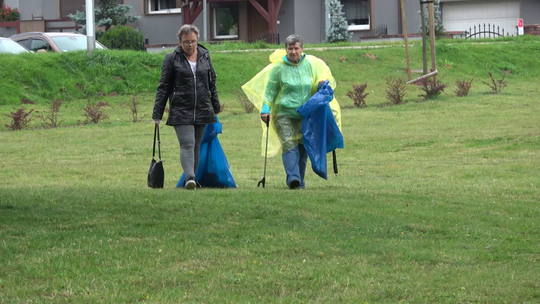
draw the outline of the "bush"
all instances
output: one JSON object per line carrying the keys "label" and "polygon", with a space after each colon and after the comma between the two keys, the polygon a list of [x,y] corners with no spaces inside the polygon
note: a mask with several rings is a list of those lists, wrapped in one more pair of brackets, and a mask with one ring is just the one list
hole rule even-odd
{"label": "bush", "polygon": [[60,99],[54,99],[56,100],[50,102],[49,105],[49,109],[46,116],[42,115],[37,116],[41,118],[48,127],[55,128],[59,126],[62,121],[59,120],[60,113],[59,115],[60,108],[62,104],[62,100]]}
{"label": "bush", "polygon": [[86,117],[86,123],[95,123],[97,124],[100,120],[104,120],[110,118],[100,109],[104,106],[108,106],[108,103],[105,103],[101,101],[96,104],[92,104],[88,99],[87,104],[82,110],[86,113],[82,114]]}
{"label": "bush", "polygon": [[490,87],[492,91],[490,92],[493,94],[497,94],[501,92],[507,86],[507,82],[504,81],[506,75],[503,75],[502,79],[496,80],[494,78],[491,72],[487,72],[490,77],[492,82],[490,83],[482,81],[485,84]]}
{"label": "bush", "polygon": [[255,107],[249,100],[243,92],[242,90],[236,90],[236,92],[235,93],[240,104],[246,113],[250,114],[251,113],[254,111]]}
{"label": "bush", "polygon": [[131,50],[139,50],[144,51],[145,49],[144,37],[141,33],[131,28],[124,26],[117,26],[107,31],[99,41],[103,44],[110,49]]}
{"label": "bush", "polygon": [[465,81],[456,80],[456,85],[457,87],[455,91],[457,96],[460,97],[462,97],[467,96],[472,85],[474,78],[469,81],[463,80]]}
{"label": "bush", "polygon": [[8,6],[4,5],[0,7],[0,22],[3,22],[16,21],[20,19],[20,12],[16,9],[12,9]]}
{"label": "bush", "polygon": [[10,114],[4,114],[4,116],[10,117],[12,120],[10,124],[8,124],[4,125],[13,131],[27,128],[29,123],[32,119],[28,116],[35,110],[33,109],[29,110],[31,111],[26,112],[24,107],[22,107],[14,112],[10,111]]}
{"label": "bush", "polygon": [[404,103],[404,97],[406,93],[406,82],[402,79],[398,78],[398,79],[387,78],[386,80],[387,88],[386,92],[387,94],[387,99],[394,105],[398,105]]}
{"label": "bush", "polygon": [[419,96],[424,98],[426,100],[430,99],[441,94],[447,86],[448,85],[440,82],[436,79],[426,79],[421,82],[423,83],[421,88],[425,93],[425,94]]}
{"label": "bush", "polygon": [[367,106],[366,103],[365,98],[370,94],[368,93],[363,94],[367,86],[367,83],[364,84],[354,84],[353,86],[353,90],[348,92],[347,93],[346,95],[354,101],[354,105],[357,107],[361,108],[365,108]]}
{"label": "bush", "polygon": [[342,9],[343,6],[339,0],[326,0],[326,4],[329,8],[330,22],[330,27],[326,34],[326,40],[331,43],[349,41],[350,39],[350,35],[348,31],[348,26],[347,21],[345,18],[345,14]]}
{"label": "bush", "polygon": [[141,117],[139,117],[139,106],[140,102],[137,101],[134,92],[132,95],[131,102],[127,103],[122,103],[121,106],[124,107],[129,107],[130,111],[129,114],[131,121],[135,123],[139,122],[147,116],[147,114],[145,114]]}

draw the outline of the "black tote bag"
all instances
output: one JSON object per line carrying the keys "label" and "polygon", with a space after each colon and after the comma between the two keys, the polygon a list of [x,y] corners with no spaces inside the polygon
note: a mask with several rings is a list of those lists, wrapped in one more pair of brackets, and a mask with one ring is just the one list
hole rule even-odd
{"label": "black tote bag", "polygon": [[[163,162],[161,158],[160,144],[159,125],[155,123],[153,150],[152,160],[148,174],[148,187],[153,188],[163,188],[164,184],[164,171]],[[156,141],[156,137],[158,144],[158,153],[159,159],[157,162],[155,159]]]}

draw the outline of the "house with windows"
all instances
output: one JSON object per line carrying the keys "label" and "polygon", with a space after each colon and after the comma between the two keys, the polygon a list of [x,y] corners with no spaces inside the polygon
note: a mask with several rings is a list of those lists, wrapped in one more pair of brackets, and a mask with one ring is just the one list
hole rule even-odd
{"label": "house with windows", "polygon": [[[116,0],[120,4],[126,4],[132,6],[130,14],[142,17],[133,25],[147,40],[147,44],[155,46],[177,44],[176,34],[181,25],[188,23],[196,25],[202,32],[205,18],[207,31],[207,40],[214,41],[236,40],[251,42],[261,40],[272,42],[282,42],[290,34],[300,34],[306,43],[317,43],[325,40],[327,30],[330,26],[330,19],[325,0]],[[470,25],[479,22],[493,22],[510,28],[515,31],[516,18],[523,18],[526,24],[540,24],[540,0],[440,0],[444,24],[447,31],[466,31]],[[396,37],[402,37],[401,7],[399,0],[340,0],[343,5],[343,9],[353,41]],[[75,31],[78,27],[67,18],[68,14],[84,10],[85,0],[0,0],[0,3],[19,8],[21,14],[20,31]],[[420,0],[405,0],[404,10],[409,35],[418,35],[421,20],[419,14]],[[17,29],[0,27],[0,35],[9,36],[16,33]],[[204,16],[203,1],[206,1],[206,18]]]}
{"label": "house with windows", "polygon": [[[207,40],[212,41],[237,40],[249,42],[263,40],[270,42],[281,42],[289,35],[295,33],[301,35],[306,43],[317,43],[325,40],[330,21],[327,8],[324,0],[206,0]],[[180,26],[186,23],[194,24],[203,30],[203,0],[117,0],[119,4],[126,4],[132,6],[130,14],[142,16],[133,26],[142,33],[150,45],[176,44],[176,34]],[[358,40],[363,37],[387,35],[398,35],[402,32],[399,0],[342,0],[345,15],[348,21],[353,40]],[[68,20],[68,15],[84,9],[85,0],[0,0],[12,7],[18,7],[21,13],[21,32],[34,31],[76,31],[76,25]],[[419,8],[419,2],[406,0],[407,25],[409,33],[416,33],[421,22],[417,12]],[[14,29],[7,33],[2,33],[0,28],[0,33],[5,36],[15,34]]]}
{"label": "house with windows", "polygon": [[[250,42],[261,40],[275,43],[281,42],[290,34],[300,34],[306,43],[317,43],[326,40],[326,32],[330,25],[329,11],[324,0],[206,0],[207,39],[211,41],[238,40]],[[357,41],[365,37],[379,37],[383,35],[398,35],[402,33],[401,24],[401,12],[398,0],[341,0],[345,14],[353,40]],[[144,7],[147,11],[131,9],[133,13],[147,16],[149,11],[157,18],[168,17],[170,9],[181,9],[181,16],[177,17],[183,23],[193,24],[203,30],[203,5],[201,0],[185,0],[181,1],[167,0],[144,0]],[[174,37],[172,27],[169,33],[163,32],[163,28],[157,32],[153,32],[147,27],[154,23],[146,18],[140,19],[137,26],[149,40],[149,44],[153,45],[173,42],[170,37]],[[420,23],[420,19],[418,14],[419,2],[406,0],[405,9],[408,33],[417,33]],[[138,0],[127,0],[128,4],[134,6]]]}

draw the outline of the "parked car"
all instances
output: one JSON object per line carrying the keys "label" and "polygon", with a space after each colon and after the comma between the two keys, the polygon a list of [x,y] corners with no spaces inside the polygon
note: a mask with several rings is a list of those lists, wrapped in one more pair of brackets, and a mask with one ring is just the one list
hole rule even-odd
{"label": "parked car", "polygon": [[[87,50],[87,36],[75,33],[55,32],[29,32],[25,33],[17,34],[10,37],[12,40],[32,51],[37,52],[41,50],[56,52],[63,52],[83,50]],[[96,49],[108,49],[100,43],[96,41]]]}
{"label": "parked car", "polygon": [[0,37],[0,53],[11,53],[15,54],[24,53],[28,53],[29,51],[24,47],[20,45],[14,41],[8,38],[6,38]]}

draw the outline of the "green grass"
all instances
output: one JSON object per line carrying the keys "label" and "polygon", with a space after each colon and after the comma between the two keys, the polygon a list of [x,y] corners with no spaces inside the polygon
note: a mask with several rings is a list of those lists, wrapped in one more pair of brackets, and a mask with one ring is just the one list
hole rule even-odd
{"label": "green grass", "polygon": [[[57,98],[67,101],[89,98],[93,99],[116,92],[122,95],[141,92],[154,93],[159,80],[161,65],[165,54],[119,51],[102,51],[89,56],[83,53],[6,55],[0,57],[0,77],[3,81],[0,91],[0,105],[19,105],[24,98],[42,104]],[[534,83],[536,78],[540,77],[540,37],[516,37],[488,43],[475,41],[466,43],[459,40],[447,40],[437,43],[437,64],[439,72],[439,79],[447,83],[453,84],[457,78],[484,80],[488,80],[487,71],[493,71],[497,77],[502,69],[511,72],[507,79],[512,80],[514,75],[525,78]],[[352,84],[358,82],[368,82],[374,92],[370,98],[373,104],[384,102],[385,97],[384,86],[386,77],[399,77],[406,78],[404,49],[402,43],[386,43],[382,48],[360,49],[341,49],[329,51],[309,51],[309,53],[321,57],[328,63],[339,82],[338,97],[343,101],[347,101],[346,92],[352,88]],[[269,63],[268,58],[273,49],[260,51],[225,53],[218,53],[219,47],[224,48],[231,45],[244,48],[242,43],[233,44],[228,43],[223,45],[211,46],[217,48],[212,53],[212,59],[218,75],[218,86],[221,96],[225,99],[233,99],[236,90]],[[421,43],[413,42],[410,49],[411,57],[411,69],[422,69]],[[349,43],[335,45],[366,46],[374,46],[368,44]],[[364,56],[365,52],[378,56],[375,61]],[[416,91],[412,90],[412,100],[418,100]],[[319,44],[314,47],[335,46],[328,44]]]}
{"label": "green grass", "polygon": [[[131,123],[119,103],[129,101],[130,96],[104,97],[111,120],[95,125],[77,125],[85,99],[67,101],[61,111],[67,127],[44,130],[36,119],[31,126],[38,129],[9,132],[3,127],[0,138],[0,302],[255,302],[443,302],[534,303],[540,301],[539,235],[540,141],[537,56],[535,42],[504,45],[445,45],[447,52],[440,52],[438,60],[452,61],[451,68],[441,67],[444,82],[473,76],[477,78],[469,97],[456,98],[451,89],[432,101],[418,102],[418,88],[410,87],[407,104],[393,107],[376,107],[384,103],[384,75],[404,76],[402,48],[373,49],[377,62],[362,56],[362,51],[343,50],[317,54],[330,63],[339,85],[336,93],[342,105],[353,104],[345,96],[345,87],[368,79],[373,90],[366,109],[345,108],[342,112],[345,149],[337,151],[340,173],[326,181],[308,172],[306,190],[287,191],[280,157],[268,159],[267,189],[255,187],[261,178],[264,158],[260,157],[260,124],[256,114],[243,114],[232,93],[243,78],[265,65],[255,53],[214,55],[226,110],[220,117],[224,131],[220,138],[238,188],[225,190],[201,189],[192,192],[173,188],[181,174],[177,139],[171,127],[163,128],[162,143],[166,174],[166,190],[153,190],[146,187],[153,129],[149,122]],[[479,80],[487,80],[484,65],[488,64],[493,71],[513,65],[504,93],[493,96]],[[141,113],[150,113],[154,94],[142,92],[137,95],[141,103]],[[13,108],[12,104],[0,107],[1,115]],[[45,104],[29,105],[43,112]],[[520,51],[528,56],[512,57]]]}

